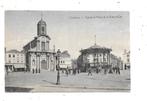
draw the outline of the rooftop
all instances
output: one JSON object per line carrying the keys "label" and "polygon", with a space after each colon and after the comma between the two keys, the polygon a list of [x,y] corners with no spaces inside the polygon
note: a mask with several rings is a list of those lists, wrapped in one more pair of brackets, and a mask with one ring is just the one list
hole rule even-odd
{"label": "rooftop", "polygon": [[82,51],[91,50],[107,50],[112,51],[112,49],[110,48],[103,47],[99,45],[95,44],[94,45],[89,47],[90,48],[84,49],[80,50]]}
{"label": "rooftop", "polygon": [[23,49],[22,51],[15,50],[17,49],[14,49],[6,51],[8,53],[23,53]]}

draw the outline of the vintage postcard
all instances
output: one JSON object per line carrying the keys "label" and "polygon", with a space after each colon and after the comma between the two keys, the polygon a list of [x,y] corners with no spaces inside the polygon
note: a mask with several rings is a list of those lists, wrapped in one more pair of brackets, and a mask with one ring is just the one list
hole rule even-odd
{"label": "vintage postcard", "polygon": [[5,92],[130,92],[131,81],[130,74],[131,63],[130,62],[130,37],[129,12],[125,11],[25,11],[9,10],[5,12],[5,66],[4,64],[5,72]]}

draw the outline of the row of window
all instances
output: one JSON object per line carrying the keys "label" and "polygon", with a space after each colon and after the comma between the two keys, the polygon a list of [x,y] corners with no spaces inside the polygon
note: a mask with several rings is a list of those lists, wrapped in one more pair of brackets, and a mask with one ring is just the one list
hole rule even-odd
{"label": "row of window", "polygon": [[[48,40],[45,44],[45,42],[41,42],[41,50],[44,51],[49,49],[49,44]],[[37,45],[37,49],[40,50],[40,42],[38,41]],[[46,48],[48,49],[45,49],[45,47],[46,45],[47,47]]]}
{"label": "row of window", "polygon": [[[23,61],[21,61],[17,60],[17,63],[23,63]],[[8,62],[9,63],[15,63],[10,60]]]}
{"label": "row of window", "polygon": [[60,63],[65,63],[65,61],[60,61]]}
{"label": "row of window", "polygon": [[[16,55],[12,54],[9,54],[8,57],[14,57],[14,59]],[[19,55],[20,54],[17,54],[17,58]],[[23,57],[23,54],[20,55]]]}

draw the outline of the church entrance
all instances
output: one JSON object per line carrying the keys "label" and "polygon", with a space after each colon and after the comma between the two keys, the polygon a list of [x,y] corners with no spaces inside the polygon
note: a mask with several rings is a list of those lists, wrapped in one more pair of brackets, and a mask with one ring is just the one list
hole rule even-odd
{"label": "church entrance", "polygon": [[42,60],[41,63],[41,69],[43,69],[47,70],[47,64],[46,60]]}

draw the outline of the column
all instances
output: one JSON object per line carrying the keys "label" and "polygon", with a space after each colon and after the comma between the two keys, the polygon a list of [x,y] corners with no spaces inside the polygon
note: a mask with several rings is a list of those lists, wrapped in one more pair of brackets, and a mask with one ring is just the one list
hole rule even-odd
{"label": "column", "polygon": [[41,53],[39,56],[39,65],[41,71]]}
{"label": "column", "polygon": [[109,56],[108,58],[109,64],[110,66],[110,53],[108,53],[108,57]]}
{"label": "column", "polygon": [[37,53],[35,53],[36,59],[36,68],[38,72],[38,64]]}
{"label": "column", "polygon": [[104,63],[104,52],[103,54],[103,65]]}
{"label": "column", "polygon": [[38,56],[38,61],[39,65],[38,63],[39,67],[40,72],[41,71],[40,62],[40,53]]}
{"label": "column", "polygon": [[48,54],[46,54],[46,58],[47,66],[47,70],[49,70],[49,66],[48,61],[49,63],[48,59],[49,61]]}
{"label": "column", "polygon": [[107,53],[107,63],[109,66],[109,53]]}
{"label": "column", "polygon": [[32,67],[31,62],[32,64],[31,59],[31,52],[29,55],[29,65],[30,71],[32,71]]}
{"label": "column", "polygon": [[48,53],[47,56],[47,67],[50,72],[50,64],[49,61],[50,63],[49,55]]}

